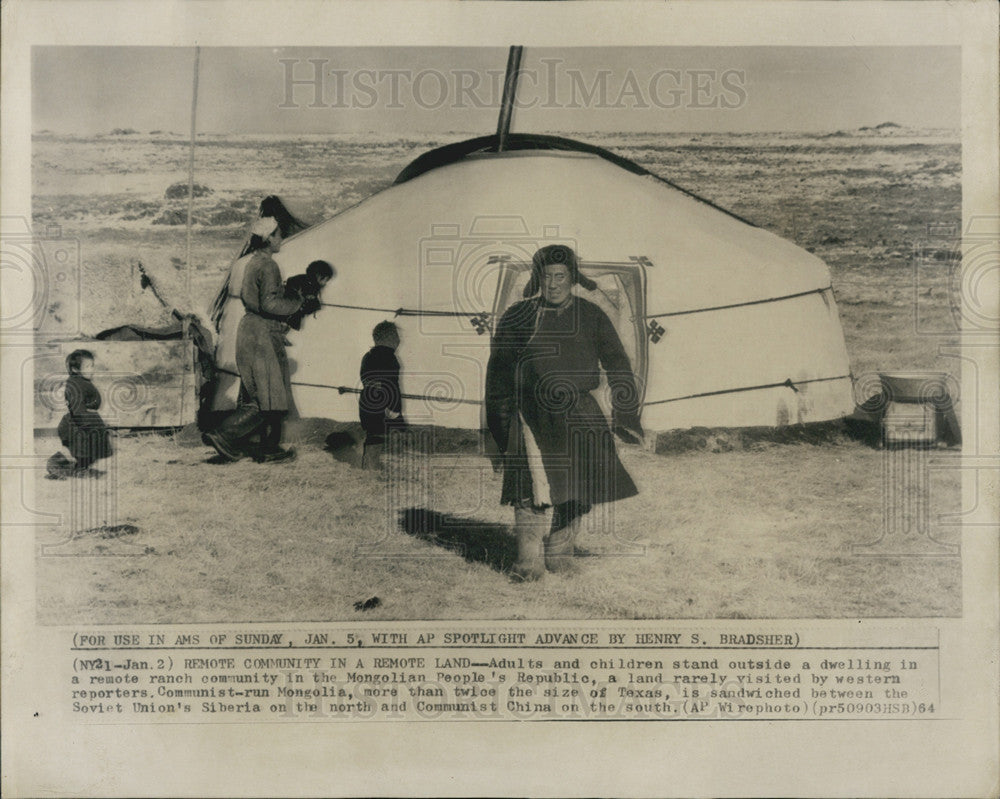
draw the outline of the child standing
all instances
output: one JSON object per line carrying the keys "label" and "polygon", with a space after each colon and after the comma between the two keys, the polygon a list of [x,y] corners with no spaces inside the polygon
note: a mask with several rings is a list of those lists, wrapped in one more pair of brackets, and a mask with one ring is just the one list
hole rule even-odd
{"label": "child standing", "polygon": [[393,322],[383,321],[374,327],[372,334],[375,345],[363,357],[360,370],[363,387],[359,402],[360,420],[366,435],[362,465],[365,469],[375,470],[381,468],[381,456],[389,430],[404,428],[406,423],[402,415],[402,398],[399,380],[401,367],[395,353],[400,343],[399,330]]}
{"label": "child standing", "polygon": [[109,429],[97,411],[103,402],[100,393],[92,381],[95,362],[94,354],[87,350],[79,349],[70,353],[66,359],[68,375],[65,388],[65,398],[68,410],[59,423],[58,432],[61,442],[70,452],[74,459],[71,463],[60,454],[49,460],[49,476],[60,477],[68,474],[81,475],[86,473],[101,474],[91,469],[92,464],[99,460],[110,457],[112,450]]}

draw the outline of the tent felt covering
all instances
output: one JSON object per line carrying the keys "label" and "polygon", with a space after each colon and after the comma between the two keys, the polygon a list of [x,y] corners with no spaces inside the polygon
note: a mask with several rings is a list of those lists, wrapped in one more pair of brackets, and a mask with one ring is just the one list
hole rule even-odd
{"label": "tent felt covering", "polygon": [[[483,385],[492,322],[521,295],[534,249],[553,242],[567,243],[577,250],[583,271],[598,282],[598,290],[584,294],[611,316],[633,364],[643,398],[642,424],[651,431],[694,427],[772,426],[837,418],[853,410],[850,370],[828,268],[812,254],[602,150],[555,137],[512,136],[511,149],[492,153],[488,136],[426,153],[404,170],[393,186],[289,238],[275,258],[285,279],[319,257],[336,265],[337,279],[323,292],[324,307],[289,336],[293,389],[300,414],[348,421],[356,419],[360,360],[371,344],[371,327],[387,317],[400,326],[405,412],[410,422],[461,428],[481,428]],[[240,285],[246,257],[236,260],[219,299],[217,362],[222,374],[214,406],[231,408],[236,399],[235,338],[243,307],[228,287]]]}

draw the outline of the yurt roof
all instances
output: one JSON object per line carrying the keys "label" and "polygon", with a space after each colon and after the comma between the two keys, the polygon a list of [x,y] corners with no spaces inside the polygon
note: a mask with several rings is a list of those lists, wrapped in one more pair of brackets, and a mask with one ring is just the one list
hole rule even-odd
{"label": "yurt roof", "polygon": [[[284,270],[322,256],[338,266],[337,293],[353,297],[358,305],[413,304],[414,280],[420,280],[418,247],[435,236],[434,230],[449,222],[460,242],[469,246],[492,238],[527,247],[522,256],[530,261],[530,250],[546,227],[558,228],[558,237],[573,242],[585,263],[619,262],[644,255],[657,267],[649,271],[651,313],[669,313],[736,304],[823,289],[831,282],[828,269],[818,257],[764,229],[746,223],[685,191],[679,190],[637,166],[623,166],[619,158],[591,152],[586,146],[565,149],[524,147],[498,153],[471,146],[475,140],[486,144],[493,136],[464,142],[465,155],[454,149],[450,158],[427,153],[404,170],[395,184],[287,240],[276,260]],[[517,221],[523,230],[481,235],[483,218]]]}
{"label": "yurt roof", "polygon": [[[544,150],[585,153],[598,156],[636,175],[652,177],[692,198],[751,226],[757,226],[750,221],[650,171],[630,160],[601,147],[565,137],[532,133],[510,133],[504,140],[505,153],[529,150]],[[404,183],[431,170],[457,162],[467,157],[483,154],[496,154],[498,150],[498,137],[494,134],[465,140],[445,145],[423,153],[406,166],[395,179],[394,184]]]}

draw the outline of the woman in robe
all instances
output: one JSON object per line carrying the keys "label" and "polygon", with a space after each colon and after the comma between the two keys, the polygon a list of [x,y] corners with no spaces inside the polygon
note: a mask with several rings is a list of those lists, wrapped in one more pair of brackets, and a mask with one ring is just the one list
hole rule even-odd
{"label": "woman in robe", "polygon": [[292,402],[289,365],[284,342],[285,321],[303,306],[302,298],[286,298],[279,268],[271,256],[280,250],[282,239],[281,229],[273,216],[259,217],[253,227],[250,248],[254,253],[244,272],[240,295],[246,312],[237,329],[236,358],[241,384],[238,409],[218,428],[205,434],[205,438],[225,460],[235,461],[247,454],[246,440],[255,432],[260,432],[260,443],[253,455],[258,462],[276,462],[295,458],[294,450],[280,447],[282,424]]}

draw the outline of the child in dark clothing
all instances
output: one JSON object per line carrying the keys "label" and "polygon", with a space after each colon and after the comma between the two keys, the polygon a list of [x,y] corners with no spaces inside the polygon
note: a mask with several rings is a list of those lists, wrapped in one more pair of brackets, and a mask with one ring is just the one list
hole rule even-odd
{"label": "child in dark clothing", "polygon": [[381,465],[381,456],[387,436],[392,429],[404,429],[406,424],[402,414],[402,398],[399,380],[401,367],[395,353],[400,343],[398,327],[390,321],[384,321],[375,326],[372,333],[375,346],[370,349],[362,359],[360,371],[363,387],[359,402],[360,420],[366,435],[362,465],[366,469],[378,469]]}
{"label": "child in dark clothing", "polygon": [[68,412],[59,422],[58,433],[62,444],[67,447],[75,461],[69,461],[60,452],[49,459],[49,476],[58,479],[72,474],[77,475],[87,473],[93,463],[112,455],[112,449],[109,429],[97,411],[102,403],[101,395],[93,383],[94,357],[90,351],[79,349],[67,355],[66,363],[69,376],[66,382],[65,393]]}
{"label": "child in dark clothing", "polygon": [[335,270],[331,264],[323,260],[316,260],[309,264],[305,273],[289,277],[285,284],[285,298],[290,299],[303,299],[303,306],[286,320],[290,328],[297,330],[301,329],[302,322],[305,315],[315,313],[320,307],[319,296],[324,286],[335,277]]}

